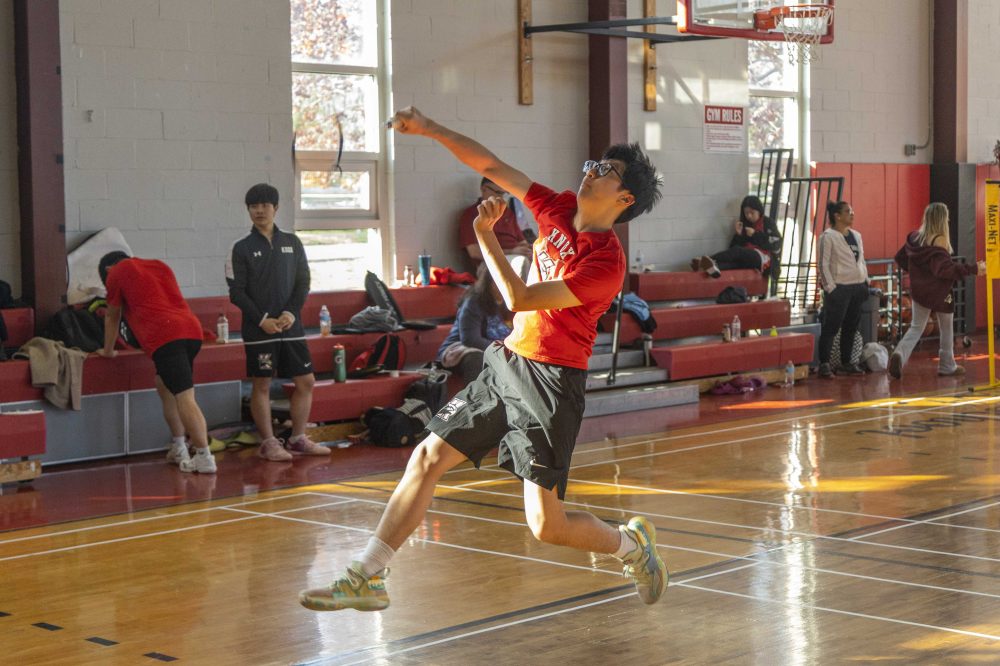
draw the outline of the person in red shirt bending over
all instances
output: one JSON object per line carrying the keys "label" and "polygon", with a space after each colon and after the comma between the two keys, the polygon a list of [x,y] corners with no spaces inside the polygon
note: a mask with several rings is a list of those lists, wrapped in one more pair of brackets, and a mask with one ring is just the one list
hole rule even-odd
{"label": "person in red shirt bending over", "polygon": [[[97,352],[102,356],[110,358],[116,355],[114,347],[123,313],[141,347],[152,359],[156,369],[156,388],[162,403],[164,417],[171,431],[173,441],[166,460],[179,466],[181,472],[216,473],[216,463],[210,451],[205,417],[195,399],[193,376],[193,362],[200,349],[202,341],[202,327],[182,295],[172,270],[163,261],[133,258],[120,251],[107,254],[99,261],[99,274],[107,289],[108,309],[105,318],[105,346]],[[192,457],[188,451],[185,432],[189,435],[196,452]]]}
{"label": "person in red shirt bending over", "polygon": [[415,449],[368,545],[348,567],[344,575],[328,586],[301,592],[300,603],[311,610],[382,610],[390,605],[383,578],[390,558],[424,519],[439,479],[445,472],[469,459],[478,467],[484,457],[499,444],[498,465],[522,480],[527,524],[535,537],[544,542],[620,557],[643,602],[655,603],[666,588],[669,573],[657,552],[654,526],[638,515],[616,529],[586,511],[568,511],[563,504],[570,461],[583,414],[586,373],[599,319],[622,287],[627,261],[612,227],[650,210],[659,198],[660,179],[637,143],[608,147],[600,161],[586,161],[579,191],[558,193],[531,180],[472,139],[447,129],[411,108],[395,113],[391,126],[398,132],[427,136],[439,142],[465,164],[524,202],[539,223],[539,236],[533,246],[533,260],[528,282],[522,281],[505,258],[492,227],[504,213],[504,201],[493,196],[480,203],[474,227],[485,262],[509,309],[516,313],[511,336],[486,348],[482,373],[431,419],[429,436]]}

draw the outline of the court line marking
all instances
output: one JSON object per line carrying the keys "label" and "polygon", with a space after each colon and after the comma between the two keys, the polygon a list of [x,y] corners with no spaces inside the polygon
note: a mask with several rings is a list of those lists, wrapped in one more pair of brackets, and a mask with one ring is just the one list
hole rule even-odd
{"label": "court line marking", "polygon": [[[767,427],[775,424],[791,422],[808,419],[814,419],[867,410],[884,410],[888,408],[898,408],[893,414],[904,415],[936,409],[946,409],[957,406],[966,406],[970,404],[995,403],[998,397],[974,398],[969,401],[918,409],[906,408],[906,403],[941,398],[968,396],[967,391],[936,394],[934,393],[908,398],[901,398],[900,403],[892,405],[868,405],[837,410],[828,409],[758,424],[748,424],[697,432],[644,439],[612,446],[593,448],[582,448],[578,453],[585,454],[611,450],[618,450],[629,447],[711,435],[750,428]],[[491,464],[480,469],[499,469],[498,465]],[[779,434],[788,434],[802,431],[793,429]],[[820,426],[821,429],[839,424],[831,424],[827,426]],[[855,422],[863,422],[870,419],[863,419]],[[873,417],[873,420],[881,417]],[[681,451],[690,449],[678,449]]]}
{"label": "court line marking", "polygon": [[[926,549],[874,542],[853,541],[849,538],[832,536],[763,526],[752,526],[705,519],[691,518],[642,510],[641,515],[680,521],[699,523],[746,530],[776,533],[788,536],[795,536],[811,539],[829,540],[873,547],[894,549],[961,558],[1000,563],[1000,559],[959,553]],[[604,510],[623,514],[641,513],[637,511],[627,511],[619,507],[610,507],[598,504],[576,502],[564,500],[563,504],[570,506],[578,506],[583,508]],[[520,495],[477,489],[463,489],[465,492],[487,494],[520,499]],[[458,489],[457,487],[439,484],[439,487]]]}
{"label": "court line marking", "polygon": [[[71,534],[107,528],[141,523],[179,516],[184,516],[216,510],[230,505],[215,506],[172,513],[160,514],[153,516],[123,520],[115,522],[57,531],[9,539],[0,540],[0,548],[5,544]],[[302,497],[305,493],[298,492],[293,494],[284,494],[279,496],[234,503],[233,505],[250,505],[294,497]],[[141,513],[171,508],[171,506],[140,510]],[[71,522],[81,522],[87,520],[100,520],[100,516],[95,518],[87,518]],[[45,526],[39,526],[31,529],[45,529]],[[211,500],[198,500],[202,501],[213,501]]]}
{"label": "court line marking", "polygon": [[981,529],[979,530],[996,532],[1000,530],[996,530],[987,528],[978,528],[962,525],[954,525],[947,523],[939,523],[935,521],[941,521],[968,513],[991,508],[996,506],[1000,506],[1000,500],[983,506],[975,507],[921,521],[916,520],[907,522],[908,524],[899,525],[872,532],[868,532],[855,537],[851,537],[851,540],[862,543],[867,539],[893,531],[898,529],[911,527],[915,525],[932,525],[950,528]]}
{"label": "court line marking", "polygon": [[[800,544],[793,542],[774,547],[753,555],[738,555],[663,543],[658,543],[656,547],[669,550],[677,550],[724,558],[724,560],[741,560],[755,564],[798,569],[805,571],[812,571],[825,574],[842,576],[890,584],[930,589],[940,591],[1000,599],[1000,594],[995,594],[913,582],[897,579],[872,576],[790,563],[772,561],[761,558],[784,551]],[[507,521],[467,514],[431,510],[427,512],[478,521],[497,523],[520,528],[528,528],[527,522]],[[387,504],[376,500],[366,499],[357,501],[384,506]],[[906,566],[906,562],[901,562],[900,566]],[[325,495],[331,497],[339,497],[335,495]]]}
{"label": "court line marking", "polygon": [[982,638],[995,641],[1000,640],[1000,636],[949,627],[928,624],[899,619],[873,615],[809,604],[800,603],[716,589],[690,584],[686,582],[677,582],[678,586],[719,594],[739,597],[752,600],[810,610],[816,610],[866,619],[905,625],[919,628],[958,634],[973,637]]}
{"label": "court line marking", "polygon": [[[79,544],[63,547],[30,552],[11,556],[0,557],[0,562],[57,553],[134,540],[177,533],[199,528],[208,527],[243,521],[274,514],[242,511],[252,515],[245,517],[188,526],[166,530],[161,530],[148,533]],[[299,507],[278,512],[277,514],[302,510],[306,508]],[[337,505],[347,503],[343,501],[329,503],[328,505]],[[241,511],[238,509],[229,509],[233,511]],[[219,507],[223,509],[228,507]]]}

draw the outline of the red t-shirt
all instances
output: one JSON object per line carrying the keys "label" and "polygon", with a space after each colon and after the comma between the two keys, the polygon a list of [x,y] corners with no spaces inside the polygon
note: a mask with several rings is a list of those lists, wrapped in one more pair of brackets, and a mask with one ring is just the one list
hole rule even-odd
{"label": "red t-shirt", "polygon": [[576,195],[570,191],[557,193],[537,183],[532,183],[523,202],[534,214],[539,226],[539,236],[533,246],[533,260],[529,283],[560,278],[581,302],[580,306],[560,309],[519,312],[515,315],[513,332],[505,339],[505,345],[519,355],[544,363],[586,369],[596,335],[597,321],[607,310],[622,287],[626,269],[626,258],[615,232],[579,232],[572,226],[577,207]]}
{"label": "red t-shirt", "polygon": [[[508,250],[526,241],[518,224],[516,215],[509,204],[493,228],[502,249]],[[473,223],[477,215],[477,205],[483,200],[479,199],[476,204],[469,207],[462,213],[459,224],[459,245],[463,249],[470,245],[477,245],[478,241],[475,234]]]}
{"label": "red t-shirt", "polygon": [[120,262],[109,269],[106,280],[107,300],[110,305],[122,307],[124,316],[144,351],[150,355],[166,343],[181,339],[202,340],[202,328],[200,322],[192,312],[182,294],[172,271],[166,264],[158,260],[131,258]]}

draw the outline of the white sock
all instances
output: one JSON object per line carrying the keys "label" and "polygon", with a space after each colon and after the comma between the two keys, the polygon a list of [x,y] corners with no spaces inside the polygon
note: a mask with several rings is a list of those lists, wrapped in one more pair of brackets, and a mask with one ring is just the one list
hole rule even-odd
{"label": "white sock", "polygon": [[376,537],[371,536],[363,552],[354,559],[361,564],[363,572],[367,576],[371,576],[385,569],[395,552],[391,547]]}
{"label": "white sock", "polygon": [[287,442],[292,443],[296,442],[305,437],[305,436],[304,432],[303,434],[291,436]]}
{"label": "white sock", "polygon": [[172,440],[173,444],[178,447],[182,445],[186,446],[187,442],[186,437],[182,435],[182,436],[173,437]]}
{"label": "white sock", "polygon": [[614,556],[622,560],[638,548],[638,543],[624,530],[619,530],[621,537],[621,542]]}

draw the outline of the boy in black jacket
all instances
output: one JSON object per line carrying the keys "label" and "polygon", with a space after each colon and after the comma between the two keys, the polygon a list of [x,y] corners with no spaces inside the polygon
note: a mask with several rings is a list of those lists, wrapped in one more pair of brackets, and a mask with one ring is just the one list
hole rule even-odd
{"label": "boy in black jacket", "polygon": [[[273,223],[279,199],[278,190],[269,184],[257,184],[246,193],[245,202],[253,227],[250,234],[234,244],[226,271],[230,299],[242,312],[242,333],[246,355],[247,374],[252,379],[251,411],[262,442],[257,455],[268,461],[290,461],[293,453],[303,455],[329,455],[329,449],[311,441],[305,433],[315,379],[304,330],[300,321],[300,313],[309,290],[310,278],[307,260],[301,241],[292,233],[282,231]],[[274,436],[270,403],[270,383],[275,374],[279,377],[291,377],[295,385],[290,407],[293,433],[287,444]]]}

